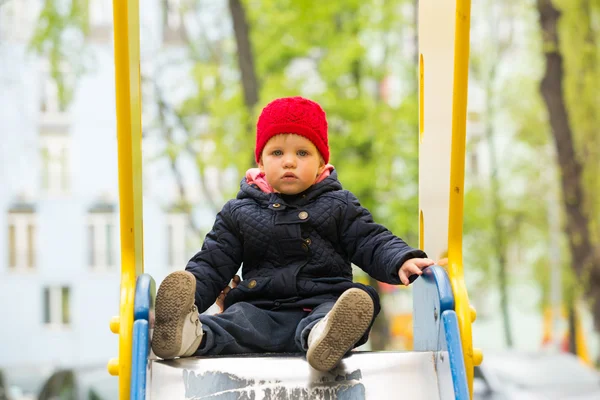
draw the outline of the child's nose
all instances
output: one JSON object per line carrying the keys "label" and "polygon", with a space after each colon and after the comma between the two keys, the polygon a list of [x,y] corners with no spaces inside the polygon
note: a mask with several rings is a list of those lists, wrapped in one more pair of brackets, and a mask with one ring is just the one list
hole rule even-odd
{"label": "child's nose", "polygon": [[285,156],[283,162],[285,167],[287,168],[295,166],[295,157],[291,156]]}

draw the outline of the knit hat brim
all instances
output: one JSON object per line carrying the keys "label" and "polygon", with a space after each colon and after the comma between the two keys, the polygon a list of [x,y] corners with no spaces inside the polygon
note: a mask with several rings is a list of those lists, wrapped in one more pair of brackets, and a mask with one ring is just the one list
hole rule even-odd
{"label": "knit hat brim", "polygon": [[320,153],[326,165],[329,161],[329,148],[327,144],[323,142],[320,136],[311,129],[305,125],[290,123],[271,124],[260,137],[260,139],[256,146],[255,153],[256,162],[259,163],[262,152],[268,141],[273,137],[280,134],[296,134],[304,137],[312,142]]}

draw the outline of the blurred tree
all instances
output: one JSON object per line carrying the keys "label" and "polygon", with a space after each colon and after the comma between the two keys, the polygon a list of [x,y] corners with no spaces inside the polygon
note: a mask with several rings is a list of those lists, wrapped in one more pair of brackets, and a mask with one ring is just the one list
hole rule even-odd
{"label": "blurred tree", "polygon": [[564,230],[568,240],[573,271],[583,286],[583,291],[590,301],[596,329],[600,331],[600,207],[597,197],[600,187],[600,135],[596,132],[600,116],[596,112],[599,94],[598,85],[599,79],[598,45],[599,27],[595,22],[600,12],[600,3],[586,0],[564,1],[536,0],[542,37],[542,47],[545,60],[545,71],[540,86],[540,91],[545,103],[559,167],[565,220]]}
{"label": "blurred tree", "polygon": [[[543,114],[544,106],[537,87],[537,77],[541,68],[541,61],[537,54],[537,14],[532,4],[528,8],[519,2],[483,2],[473,4],[471,57],[470,124],[466,179],[468,189],[465,200],[465,261],[479,274],[479,280],[473,287],[479,288],[497,286],[500,296],[499,308],[504,321],[504,339],[508,346],[512,344],[509,310],[522,305],[509,299],[511,283],[532,279],[539,282],[543,297],[542,305],[546,306],[550,303],[551,276],[561,268],[561,238],[549,235],[552,219],[549,207],[558,188],[556,184],[557,176],[549,146],[548,128]],[[568,286],[571,282],[563,276],[563,285]],[[480,296],[479,292],[471,290],[474,297]],[[515,64],[509,60],[521,60]]]}
{"label": "blurred tree", "polygon": [[[482,1],[473,7],[472,29],[478,35],[472,42],[470,60],[470,76],[474,87],[480,90],[481,96],[470,101],[469,119],[470,123],[467,157],[471,162],[467,165],[472,169],[465,172],[468,186],[465,202],[465,243],[473,243],[466,248],[467,259],[475,260],[483,267],[484,277],[490,279],[497,288],[500,295],[500,313],[503,323],[504,340],[507,347],[512,347],[513,343],[509,305],[508,276],[509,272],[508,257],[509,248],[514,245],[514,239],[519,227],[515,214],[519,209],[510,209],[511,199],[519,193],[513,192],[512,187],[508,182],[512,174],[508,174],[511,162],[515,161],[514,153],[509,153],[505,151],[507,137],[510,130],[498,123],[498,117],[505,111],[504,103],[510,94],[503,90],[502,82],[504,78],[499,74],[499,68],[515,46],[513,42],[514,20],[513,2],[499,4],[492,1]],[[476,249],[478,255],[469,255],[469,249]],[[484,160],[487,167],[482,169],[480,160]]]}
{"label": "blurred tree", "polygon": [[[179,37],[186,50],[183,54],[166,42],[162,57],[153,57],[154,69],[143,74],[146,115],[153,115],[153,121],[145,120],[144,137],[159,136],[164,150],[151,158],[167,159],[178,187],[179,209],[187,213],[193,223],[194,207],[180,169],[182,160],[192,160],[197,168],[197,183],[207,204],[217,211],[225,200],[235,194],[236,188],[227,177],[239,177],[253,164],[254,122],[261,106],[274,98],[289,95],[304,95],[321,103],[328,114],[332,159],[346,187],[356,193],[364,206],[370,208],[377,220],[384,221],[389,229],[413,244],[417,241],[417,128],[415,44],[415,2],[411,0],[362,2],[354,0],[325,3],[308,0],[301,2],[284,1],[230,0],[210,4],[199,1],[181,2],[181,10],[163,9],[188,23]],[[56,1],[47,0],[33,45],[37,51],[59,60],[67,58],[64,45],[78,33],[83,39],[87,30],[87,0],[72,0],[70,12],[64,13]],[[170,95],[179,89],[181,83],[167,78],[174,68],[180,71],[188,67],[190,75],[187,95],[183,99]],[[373,335],[373,349],[382,349],[387,343],[387,325],[381,317]],[[72,88],[56,75],[59,86],[67,95]],[[74,34],[65,36],[65,31],[72,29]]]}
{"label": "blurred tree", "polygon": [[83,73],[86,59],[85,44],[84,40],[89,28],[88,23],[88,0],[73,0],[67,1],[45,0],[36,25],[35,31],[30,42],[30,47],[37,53],[46,57],[48,61],[50,74],[57,83],[59,107],[64,110],[71,101],[76,83],[76,77]]}
{"label": "blurred tree", "polygon": [[[510,16],[511,5],[507,2],[500,7],[494,2],[486,1],[480,5],[482,9],[480,24],[486,24],[488,28],[488,36],[485,41],[485,45],[480,48],[474,47],[472,54],[471,70],[472,76],[483,88],[484,98],[482,111],[480,116],[483,134],[480,138],[487,147],[487,156],[490,166],[489,185],[486,191],[489,204],[489,219],[492,227],[490,236],[491,250],[487,255],[497,271],[497,282],[500,295],[500,308],[503,321],[505,342],[508,347],[512,347],[513,343],[509,307],[507,251],[509,243],[509,237],[512,233],[506,223],[506,211],[503,196],[506,190],[501,191],[499,172],[498,149],[496,143],[497,132],[494,120],[500,104],[496,99],[501,96],[497,91],[496,86],[498,79],[498,67],[512,45],[513,20]],[[505,34],[499,35],[500,28],[504,28]]]}

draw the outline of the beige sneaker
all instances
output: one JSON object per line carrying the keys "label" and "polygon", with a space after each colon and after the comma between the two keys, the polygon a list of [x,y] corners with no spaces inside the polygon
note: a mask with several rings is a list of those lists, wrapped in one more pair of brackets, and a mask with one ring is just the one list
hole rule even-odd
{"label": "beige sneaker", "polygon": [[320,371],[328,371],[334,368],[346,354],[364,334],[371,323],[374,312],[374,304],[368,293],[360,289],[353,288],[344,292],[327,315],[312,328],[308,338],[307,360],[312,367]]}
{"label": "beige sneaker", "polygon": [[159,358],[168,359],[179,357],[192,356],[198,348],[202,340],[203,332],[197,308],[194,304],[196,285],[195,277],[187,271],[177,271],[168,275],[161,284],[157,292],[155,311],[155,322],[152,340],[152,350]]}

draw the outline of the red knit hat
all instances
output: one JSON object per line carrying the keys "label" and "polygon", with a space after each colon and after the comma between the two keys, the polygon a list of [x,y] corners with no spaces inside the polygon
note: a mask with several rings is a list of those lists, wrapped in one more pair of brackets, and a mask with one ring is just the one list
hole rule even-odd
{"label": "red knit hat", "polygon": [[269,139],[278,134],[289,133],[299,134],[312,142],[318,150],[327,164],[329,160],[329,151],[327,129],[327,122],[325,113],[318,103],[301,97],[288,97],[277,99],[269,103],[262,111],[258,119],[255,154],[256,162],[258,163],[264,148]]}

